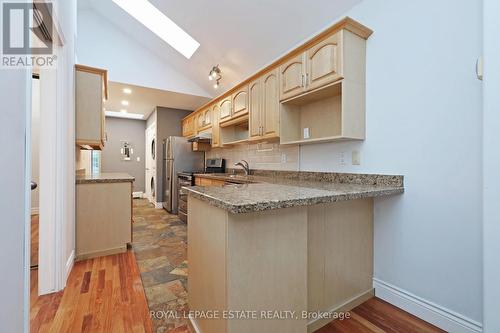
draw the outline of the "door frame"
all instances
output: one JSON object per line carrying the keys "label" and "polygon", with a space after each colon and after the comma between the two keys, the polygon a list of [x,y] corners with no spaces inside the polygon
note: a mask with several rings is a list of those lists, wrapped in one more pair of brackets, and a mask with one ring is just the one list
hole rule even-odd
{"label": "door frame", "polygon": [[500,310],[500,267],[498,263],[498,257],[500,253],[500,211],[497,206],[500,201],[500,173],[500,151],[498,147],[500,128],[500,46],[498,42],[498,31],[500,31],[500,23],[497,16],[500,11],[500,2],[496,0],[483,0],[483,49],[484,65],[483,88],[483,333],[500,332],[500,318],[498,314]]}

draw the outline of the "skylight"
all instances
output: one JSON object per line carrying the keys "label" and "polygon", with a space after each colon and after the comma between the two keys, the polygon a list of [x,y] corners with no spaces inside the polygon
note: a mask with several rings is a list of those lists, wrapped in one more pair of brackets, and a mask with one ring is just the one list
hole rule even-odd
{"label": "skylight", "polygon": [[147,0],[113,0],[113,2],[119,6],[129,14],[182,54],[189,59],[198,48],[201,45],[193,38],[159,10],[155,7]]}

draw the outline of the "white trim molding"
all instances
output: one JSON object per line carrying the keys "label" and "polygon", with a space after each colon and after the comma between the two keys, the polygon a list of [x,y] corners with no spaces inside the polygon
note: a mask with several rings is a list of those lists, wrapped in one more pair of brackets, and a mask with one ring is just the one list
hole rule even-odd
{"label": "white trim molding", "polygon": [[197,323],[195,318],[190,314],[188,316],[193,329],[195,330],[195,333],[202,333],[202,332]]}
{"label": "white trim molding", "polygon": [[456,333],[478,333],[482,332],[482,324],[444,307],[422,298],[398,287],[373,277],[373,285],[376,297],[380,298],[428,322],[446,331]]}
{"label": "white trim molding", "polygon": [[139,191],[135,192],[132,193],[134,199],[135,198],[144,198],[146,197],[144,193],[145,192]]}
{"label": "white trim molding", "polygon": [[72,269],[74,264],[75,258],[75,250],[72,250],[72,251],[67,261],[65,266],[64,281],[68,281],[67,280]]}

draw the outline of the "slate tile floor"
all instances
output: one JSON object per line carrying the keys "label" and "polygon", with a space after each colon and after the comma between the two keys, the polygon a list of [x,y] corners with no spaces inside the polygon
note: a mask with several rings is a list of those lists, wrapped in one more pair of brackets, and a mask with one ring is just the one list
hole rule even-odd
{"label": "slate tile floor", "polygon": [[176,311],[180,318],[170,318],[157,319],[153,317],[153,329],[155,333],[186,333],[190,332],[187,321],[184,317],[184,312],[188,312],[187,297],[187,226],[176,215],[172,215],[161,209],[157,209],[145,199],[134,199],[133,210],[133,248],[138,264],[150,311]]}

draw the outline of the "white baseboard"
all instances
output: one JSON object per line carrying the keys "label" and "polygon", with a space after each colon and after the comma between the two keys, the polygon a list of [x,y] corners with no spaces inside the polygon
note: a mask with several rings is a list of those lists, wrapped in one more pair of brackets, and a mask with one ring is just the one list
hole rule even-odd
{"label": "white baseboard", "polygon": [[31,210],[31,215],[35,215],[39,214],[39,207],[32,207]]}
{"label": "white baseboard", "polygon": [[73,250],[70,255],[67,261],[65,266],[64,285],[65,286],[68,279],[70,273],[73,267],[75,259],[75,250]]}
{"label": "white baseboard", "polygon": [[196,320],[195,320],[191,314],[189,315],[189,319],[195,331],[195,333],[202,333],[201,330],[197,324]]}
{"label": "white baseboard", "polygon": [[141,191],[136,191],[138,192],[133,192],[132,194],[134,199],[135,198],[146,198],[145,193]]}
{"label": "white baseboard", "polygon": [[372,283],[375,289],[375,295],[380,298],[418,317],[446,331],[456,333],[478,333],[482,332],[482,324],[432,302],[424,299],[400,288],[375,278]]}

